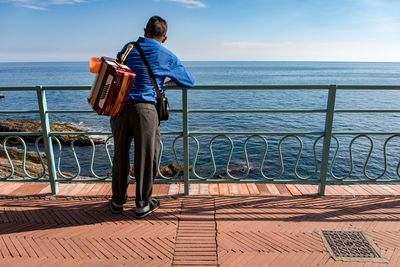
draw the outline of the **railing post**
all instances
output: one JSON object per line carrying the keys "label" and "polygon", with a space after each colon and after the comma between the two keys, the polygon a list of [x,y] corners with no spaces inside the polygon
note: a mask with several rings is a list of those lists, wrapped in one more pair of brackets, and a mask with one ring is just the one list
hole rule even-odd
{"label": "railing post", "polygon": [[51,191],[54,195],[58,193],[58,183],[56,182],[57,176],[52,141],[50,133],[51,130],[47,110],[47,102],[45,92],[42,88],[42,86],[38,86],[36,87],[41,123],[42,131],[47,161],[47,165],[49,176]]}
{"label": "railing post", "polygon": [[330,85],[329,90],[327,104],[327,110],[325,124],[325,130],[323,147],[322,158],[320,178],[321,178],[318,191],[318,194],[322,196],[325,195],[326,182],[328,169],[329,158],[330,150],[330,146],[332,135],[332,130],[334,111],[335,105],[336,91],[337,85]]}
{"label": "railing post", "polygon": [[183,111],[182,115],[183,129],[183,139],[184,161],[184,173],[183,171],[184,179],[184,193],[185,195],[189,195],[189,139],[189,132],[188,111],[188,105],[187,92],[187,88],[182,88],[182,105]]}

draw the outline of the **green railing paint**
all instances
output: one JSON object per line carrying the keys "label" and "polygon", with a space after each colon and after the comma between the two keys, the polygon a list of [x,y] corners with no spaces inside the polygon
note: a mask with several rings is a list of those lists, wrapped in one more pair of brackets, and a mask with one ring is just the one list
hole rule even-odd
{"label": "green railing paint", "polygon": [[42,131],[43,135],[43,139],[47,157],[47,164],[48,170],[51,189],[52,194],[58,194],[58,186],[56,181],[57,177],[57,172],[56,172],[54,155],[52,142],[52,138],[50,135],[51,130],[50,128],[50,124],[47,111],[47,103],[45,90],[43,90],[42,86],[38,86],[36,89],[39,107],[40,113]]}
{"label": "green railing paint", "polygon": [[[250,85],[246,86],[236,85],[203,85],[188,89],[169,85],[168,90],[180,90],[182,94],[182,109],[172,109],[171,113],[182,113],[182,131],[162,131],[161,134],[175,136],[172,147],[176,164],[179,166],[176,144],[178,140],[183,139],[183,177],[179,179],[179,171],[175,176],[167,177],[162,175],[158,182],[164,183],[177,182],[184,182],[184,193],[189,195],[189,183],[193,182],[226,183],[245,183],[249,182],[262,183],[311,183],[319,185],[319,195],[325,195],[325,185],[333,183],[350,183],[357,182],[368,183],[400,181],[400,161],[397,166],[395,179],[380,180],[387,171],[387,147],[389,142],[396,138],[400,138],[400,132],[332,132],[332,125],[334,121],[334,113],[400,113],[398,109],[367,109],[363,110],[355,109],[335,109],[335,98],[337,90],[400,90],[400,86],[361,85],[357,86],[341,85]],[[0,132],[0,136],[5,136],[3,143],[5,153],[11,169],[10,174],[4,177],[0,177],[0,181],[50,181],[52,193],[57,194],[58,189],[57,182],[64,181],[87,181],[110,182],[110,173],[104,176],[97,175],[94,168],[96,146],[89,135],[100,135],[107,136],[104,147],[110,166],[112,166],[112,162],[108,147],[112,132],[51,132],[48,114],[81,114],[94,113],[90,110],[51,110],[47,109],[46,91],[67,91],[90,90],[90,86],[38,86],[36,87],[0,87],[0,91],[36,91],[39,110],[0,110],[0,114],[40,114],[42,132]],[[328,90],[327,109],[229,109],[224,110],[208,109],[190,109],[188,105],[189,92],[198,90]],[[269,114],[310,113],[325,113],[325,128],[323,132],[310,131],[300,132],[239,132],[231,131],[227,132],[215,131],[211,132],[191,131],[189,127],[190,114],[201,114],[222,113],[249,114],[258,113]],[[279,162],[281,170],[278,176],[270,178],[262,169],[267,155],[268,141],[264,136],[282,136],[278,144]],[[363,167],[363,174],[366,180],[360,181],[350,179],[353,171],[353,143],[359,139],[368,140],[370,145],[368,154]],[[81,168],[75,149],[75,140],[82,136],[88,139],[91,145],[90,171],[95,179],[79,179]],[[297,170],[303,147],[303,140],[298,136],[315,136],[316,138],[313,144],[314,170],[312,174],[306,177],[300,176]],[[334,174],[334,168],[340,144],[336,136],[345,136],[343,135],[353,136],[349,146],[349,153],[350,169],[347,175],[339,177]],[[384,168],[380,175],[373,177],[368,173],[367,169],[374,144],[371,136],[389,136],[385,141],[383,147],[383,158]],[[234,176],[229,168],[233,150],[233,140],[228,136],[247,136],[243,146],[243,153],[246,164],[246,170],[242,176]],[[264,142],[264,149],[259,170],[261,179],[248,179],[250,169],[247,148],[247,144],[252,138]],[[285,168],[281,148],[283,143],[289,139],[297,140],[298,146],[298,151],[293,170],[296,180],[286,179],[282,177]],[[23,170],[28,179],[18,179],[12,178],[15,168],[7,150],[7,146],[10,139],[17,139],[24,147]],[[62,146],[57,136],[62,135],[73,135],[71,147],[77,170],[72,176],[64,174],[61,169]],[[208,176],[201,176],[195,171],[200,148],[198,137],[203,135],[212,136],[208,148],[210,154],[212,170]],[[23,136],[36,136],[35,149],[40,158],[43,169],[42,173],[37,176],[30,175],[26,170],[26,158],[27,148]],[[224,170],[227,175],[228,179],[215,179],[216,165],[214,158],[213,143],[217,140],[225,140],[229,145],[229,152]],[[189,156],[189,140],[194,140],[196,149],[191,165]],[[43,140],[47,161],[46,165],[40,156],[39,144]],[[320,166],[318,166],[317,152],[316,145],[322,143],[322,156]],[[45,172],[46,167],[49,173],[49,180],[43,179]],[[336,148],[332,156],[330,150],[332,141]],[[164,148],[161,142],[160,164]],[[54,149],[58,148],[57,155],[57,164]],[[188,168],[192,165],[192,171]]]}
{"label": "green railing paint", "polygon": [[[188,114],[189,106],[188,108],[187,89],[183,87],[182,92],[182,100],[183,114],[182,118],[183,132],[183,138],[184,160],[184,174],[183,172],[184,180],[184,193],[185,195],[189,195],[189,139],[189,121]],[[179,164],[178,167],[179,169]]]}
{"label": "green railing paint", "polygon": [[325,193],[326,180],[328,167],[329,156],[330,146],[332,135],[332,129],[334,112],[336,93],[336,85],[330,85],[329,90],[327,104],[327,110],[325,122],[325,130],[324,139],[322,160],[321,169],[321,180],[318,191],[320,195],[324,195]]}

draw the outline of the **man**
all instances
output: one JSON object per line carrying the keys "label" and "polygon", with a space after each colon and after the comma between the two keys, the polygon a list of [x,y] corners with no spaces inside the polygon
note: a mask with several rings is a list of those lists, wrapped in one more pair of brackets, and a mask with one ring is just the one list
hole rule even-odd
{"label": "man", "polygon": [[[134,162],[134,173],[136,181],[136,208],[133,215],[137,218],[143,218],[160,207],[159,201],[151,197],[153,182],[157,172],[158,159],[160,148],[160,130],[157,112],[155,108],[157,95],[147,70],[137,50],[133,47],[124,62],[137,75],[129,95],[127,103],[119,116],[112,117],[110,121],[115,145],[112,173],[112,199],[110,203],[110,208],[113,213],[119,213],[123,211],[123,206],[127,199],[127,189],[129,182],[130,163],[129,150],[133,138],[135,147]],[[174,54],[161,45],[167,40],[167,22],[159,16],[152,16],[148,22],[144,31],[144,38],[140,37],[137,41],[141,48],[154,74],[158,87],[162,88],[165,78],[169,77],[173,82],[182,87],[193,87],[194,83],[193,77],[183,66]],[[129,42],[116,56],[120,60],[128,46]]]}

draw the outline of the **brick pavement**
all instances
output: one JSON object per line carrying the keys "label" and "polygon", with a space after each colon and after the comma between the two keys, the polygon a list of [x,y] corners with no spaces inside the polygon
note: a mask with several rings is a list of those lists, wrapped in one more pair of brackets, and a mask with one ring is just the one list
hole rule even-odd
{"label": "brick pavement", "polygon": [[[4,197],[0,198],[0,266],[166,266],[344,266],[400,266],[400,197],[341,197],[273,196],[161,197],[161,208],[144,220],[137,220],[132,217],[133,199],[129,201],[124,212],[119,215],[113,215],[108,211],[107,198],[89,197]],[[326,251],[316,230],[322,228],[351,228],[363,230],[372,238],[390,263],[348,263],[340,261],[335,262]]]}

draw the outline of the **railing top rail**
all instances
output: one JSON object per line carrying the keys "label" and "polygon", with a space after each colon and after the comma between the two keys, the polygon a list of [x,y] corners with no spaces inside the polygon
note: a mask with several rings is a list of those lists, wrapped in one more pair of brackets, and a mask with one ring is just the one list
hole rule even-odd
{"label": "railing top rail", "polygon": [[[192,88],[188,88],[188,90],[327,90],[331,85],[197,85]],[[400,85],[335,85],[338,90],[400,90]],[[65,91],[86,90],[90,90],[91,86],[79,86],[42,86],[42,89],[52,91]],[[4,87],[0,87],[0,91],[32,91],[36,90],[37,86],[8,86]],[[165,88],[169,90],[181,90],[181,87],[177,86],[166,86]]]}
{"label": "railing top rail", "polygon": [[[341,90],[400,90],[400,85],[197,85],[192,88],[188,88],[188,90],[241,90],[245,89],[252,90],[328,90],[332,86],[336,86],[336,89]],[[176,86],[168,86],[167,89],[181,89],[180,87]]]}
{"label": "railing top rail", "polygon": [[7,87],[0,87],[0,91],[35,91],[36,89],[36,87],[28,86],[7,86],[9,87],[5,86]]}
{"label": "railing top rail", "polygon": [[340,90],[400,90],[400,86],[396,85],[337,85],[337,89]]}
{"label": "railing top rail", "polygon": [[[86,90],[90,90],[91,86],[63,86],[59,85],[61,86],[42,86],[43,91],[44,90],[55,91],[69,91]],[[36,91],[38,86],[0,86],[0,91]]]}
{"label": "railing top rail", "polygon": [[[329,89],[330,85],[197,85],[192,88],[188,88],[188,90],[325,90]],[[176,86],[168,86],[167,89],[180,89],[180,87]]]}

